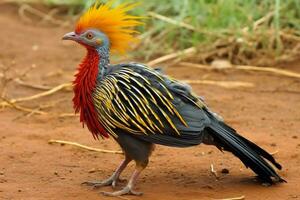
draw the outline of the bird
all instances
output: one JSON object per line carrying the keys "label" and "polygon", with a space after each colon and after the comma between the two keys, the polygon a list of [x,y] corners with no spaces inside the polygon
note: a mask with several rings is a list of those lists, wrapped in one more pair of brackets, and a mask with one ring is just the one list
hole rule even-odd
{"label": "bird", "polygon": [[238,157],[245,166],[257,174],[257,177],[265,183],[273,184],[283,182],[287,182],[274,170],[282,168],[272,155],[257,145],[241,135],[208,107],[204,100],[195,94],[190,86],[175,79],[158,70],[141,63],[134,62],[111,64],[110,55],[116,53],[121,55],[127,52],[138,40],[138,34],[137,27],[143,25],[145,17],[129,14],[138,5],[134,3],[122,3],[116,6],[110,1],[106,3],[95,2],[89,9],[80,16],[75,26],[75,31],[65,34],[62,39],[74,41],[85,47],[87,53],[78,67],[73,84],[74,95],[73,100],[74,111],[80,115],[80,122],[87,127],[95,139],[101,139],[111,138],[119,144],[124,154],[124,159],[110,177],[105,180],[86,181],[82,184],[95,187],[110,186],[114,188],[119,182],[121,173],[131,161],[135,161],[135,168],[126,185],[121,190],[101,193],[107,196],[134,195],[141,195],[142,193],[135,190],[136,183],[140,173],[148,166],[149,158],[154,150],[155,145],[160,145],[185,148],[203,144],[216,146],[220,151],[227,151]]}

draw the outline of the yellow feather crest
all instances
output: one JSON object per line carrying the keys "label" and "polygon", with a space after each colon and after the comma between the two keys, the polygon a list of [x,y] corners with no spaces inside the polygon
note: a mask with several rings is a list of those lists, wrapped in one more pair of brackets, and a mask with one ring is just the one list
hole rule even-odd
{"label": "yellow feather crest", "polygon": [[86,29],[91,28],[97,29],[107,35],[110,41],[110,50],[119,52],[123,53],[129,48],[130,44],[137,41],[133,34],[138,32],[134,28],[144,23],[138,20],[143,19],[141,17],[130,15],[127,12],[131,10],[137,6],[137,4],[132,4],[124,3],[112,8],[113,1],[109,1],[108,3],[104,4],[99,4],[98,1],[92,6],[81,16],[76,25],[75,33],[80,33]]}

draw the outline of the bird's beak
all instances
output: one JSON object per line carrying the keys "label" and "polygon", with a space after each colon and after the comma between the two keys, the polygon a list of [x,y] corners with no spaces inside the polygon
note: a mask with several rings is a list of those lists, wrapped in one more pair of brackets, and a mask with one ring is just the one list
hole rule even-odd
{"label": "bird's beak", "polygon": [[76,33],[74,32],[70,32],[66,34],[62,37],[62,40],[70,40],[77,41],[78,39],[78,37]]}

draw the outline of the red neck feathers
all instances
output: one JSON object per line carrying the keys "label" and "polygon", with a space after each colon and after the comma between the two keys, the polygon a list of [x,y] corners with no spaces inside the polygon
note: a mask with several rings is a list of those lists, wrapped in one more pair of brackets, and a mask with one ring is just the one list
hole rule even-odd
{"label": "red neck feathers", "polygon": [[80,65],[79,64],[78,73],[74,76],[76,77],[73,83],[75,88],[73,88],[75,95],[73,99],[74,108],[76,113],[80,112],[80,122],[87,125],[88,128],[93,135],[94,138],[98,138],[98,136],[109,138],[108,134],[98,120],[97,111],[96,111],[93,103],[92,94],[95,88],[98,74],[99,56],[96,50],[87,48],[89,49],[86,56]]}

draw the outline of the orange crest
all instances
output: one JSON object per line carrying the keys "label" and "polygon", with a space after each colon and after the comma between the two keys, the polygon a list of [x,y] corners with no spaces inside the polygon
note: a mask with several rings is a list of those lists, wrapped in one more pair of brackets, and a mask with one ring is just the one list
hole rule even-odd
{"label": "orange crest", "polygon": [[142,17],[130,15],[127,12],[133,9],[138,4],[129,4],[125,3],[113,8],[112,5],[113,1],[110,1],[106,4],[100,4],[97,2],[92,6],[81,16],[76,25],[75,33],[79,33],[87,29],[92,28],[97,29],[106,34],[110,41],[110,48],[111,50],[123,53],[129,48],[130,44],[138,40],[132,35],[139,32],[133,29],[137,26],[143,23],[139,21]]}

